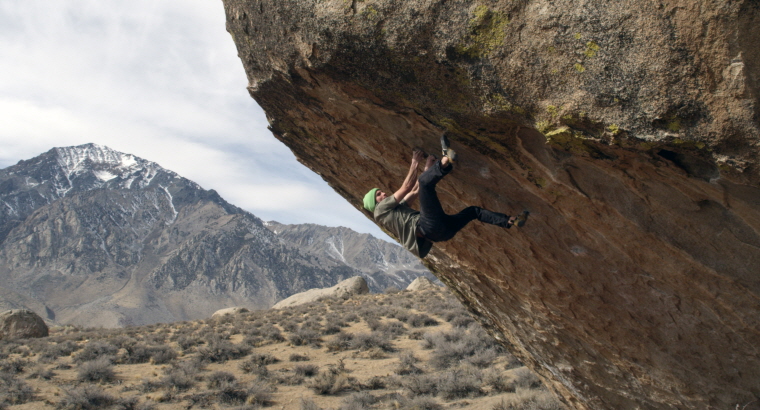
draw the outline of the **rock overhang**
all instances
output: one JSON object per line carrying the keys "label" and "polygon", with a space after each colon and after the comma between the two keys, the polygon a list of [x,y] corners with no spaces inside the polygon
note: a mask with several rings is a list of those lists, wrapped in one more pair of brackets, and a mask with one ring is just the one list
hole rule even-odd
{"label": "rock overhang", "polygon": [[452,242],[439,244],[425,262],[501,340],[548,381],[549,385],[576,408],[610,408],[721,407],[749,402],[757,395],[759,334],[760,199],[757,162],[757,54],[752,36],[759,10],[749,2],[732,3],[664,1],[654,8],[632,2],[603,6],[597,2],[497,1],[225,1],[228,23],[250,81],[249,91],[266,112],[274,135],[358,209],[369,186],[396,187],[405,174],[411,150],[418,147],[437,154],[439,134],[446,128],[461,157],[457,170],[442,182],[438,191],[449,212],[470,204],[513,213],[528,208],[533,214],[528,228],[515,232],[473,223]]}

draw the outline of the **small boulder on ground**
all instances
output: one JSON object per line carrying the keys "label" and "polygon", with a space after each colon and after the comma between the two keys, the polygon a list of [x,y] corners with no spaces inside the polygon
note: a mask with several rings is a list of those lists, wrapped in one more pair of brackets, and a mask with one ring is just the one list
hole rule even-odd
{"label": "small boulder on ground", "polygon": [[212,314],[212,317],[217,317],[226,315],[231,314],[247,313],[250,312],[248,308],[242,307],[229,307],[231,308],[226,308],[218,310]]}
{"label": "small boulder on ground", "polygon": [[277,309],[299,305],[316,301],[320,299],[331,297],[342,297],[369,293],[369,289],[365,279],[359,275],[345,280],[330,288],[313,289],[293,295],[275,304],[272,308]]}
{"label": "small boulder on ground", "polygon": [[425,277],[417,277],[406,289],[410,291],[416,291],[434,288],[439,288],[432,281]]}
{"label": "small boulder on ground", "polygon": [[25,309],[11,309],[0,314],[0,340],[16,339],[23,338],[36,338],[47,337],[49,333],[48,328],[43,319],[33,311]]}

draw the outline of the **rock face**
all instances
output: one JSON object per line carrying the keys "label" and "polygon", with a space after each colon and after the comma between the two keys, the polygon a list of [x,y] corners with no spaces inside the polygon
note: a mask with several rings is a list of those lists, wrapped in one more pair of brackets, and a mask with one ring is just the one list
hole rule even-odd
{"label": "rock face", "polygon": [[48,328],[42,318],[32,311],[24,309],[13,309],[3,312],[0,316],[0,340],[8,339],[29,338],[39,338],[48,336]]}
{"label": "rock face", "polygon": [[245,313],[249,312],[249,310],[243,307],[229,307],[231,308],[226,308],[218,310],[212,314],[212,317],[218,317],[228,315],[234,315],[240,313]]}
{"label": "rock face", "polygon": [[578,409],[661,408],[725,409],[744,406],[760,397],[760,202],[758,155],[760,74],[760,3],[755,1],[680,0],[607,2],[583,0],[470,1],[416,0],[224,0],[228,26],[249,79],[249,92],[266,111],[273,134],[359,210],[363,194],[374,186],[395,190],[404,178],[413,147],[437,154],[439,137],[445,128],[460,156],[456,170],[437,186],[447,212],[474,204],[509,213],[528,209],[533,213],[526,228],[508,230],[474,223],[449,242],[437,244],[425,262],[500,339],[570,405]]}
{"label": "rock face", "polygon": [[424,277],[421,277],[414,280],[405,290],[416,291],[423,290],[437,287],[433,282],[428,279]]}
{"label": "rock face", "polygon": [[311,289],[291,296],[275,304],[272,308],[278,309],[300,305],[316,301],[320,299],[334,297],[345,297],[355,295],[365,294],[369,292],[369,288],[364,278],[357,276],[343,281],[330,288],[316,289]]}

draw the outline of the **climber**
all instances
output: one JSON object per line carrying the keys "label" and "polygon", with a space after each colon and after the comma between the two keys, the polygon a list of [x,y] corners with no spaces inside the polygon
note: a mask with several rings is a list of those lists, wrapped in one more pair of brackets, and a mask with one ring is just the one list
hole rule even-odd
{"label": "climber", "polygon": [[[418,165],[426,156],[421,150],[414,150],[409,171],[401,187],[390,196],[378,188],[373,188],[363,198],[364,208],[373,214],[375,220],[388,230],[397,236],[405,248],[421,258],[426,257],[434,242],[447,241],[471,221],[477,219],[482,222],[508,228],[514,225],[521,227],[525,224],[529,213],[525,211],[517,217],[491,211],[475,206],[470,206],[453,215],[448,215],[444,212],[436,192],[436,184],[452,170],[456,157],[455,151],[450,147],[445,133],[441,138],[443,157],[438,161],[434,155],[428,155],[423,172],[417,180]],[[419,196],[420,202],[420,211],[415,211],[409,205]]]}

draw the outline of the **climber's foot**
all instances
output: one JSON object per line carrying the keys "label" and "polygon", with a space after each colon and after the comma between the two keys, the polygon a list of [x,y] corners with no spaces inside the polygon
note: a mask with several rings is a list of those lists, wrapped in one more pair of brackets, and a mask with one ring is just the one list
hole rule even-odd
{"label": "climber's foot", "polygon": [[529,215],[529,211],[525,210],[521,214],[517,216],[514,222],[514,225],[518,227],[523,227],[527,221]]}
{"label": "climber's foot", "polygon": [[443,156],[450,159],[451,163],[452,163],[456,161],[457,155],[455,151],[453,149],[449,148],[449,142],[445,132],[441,136],[441,140],[442,152]]}

